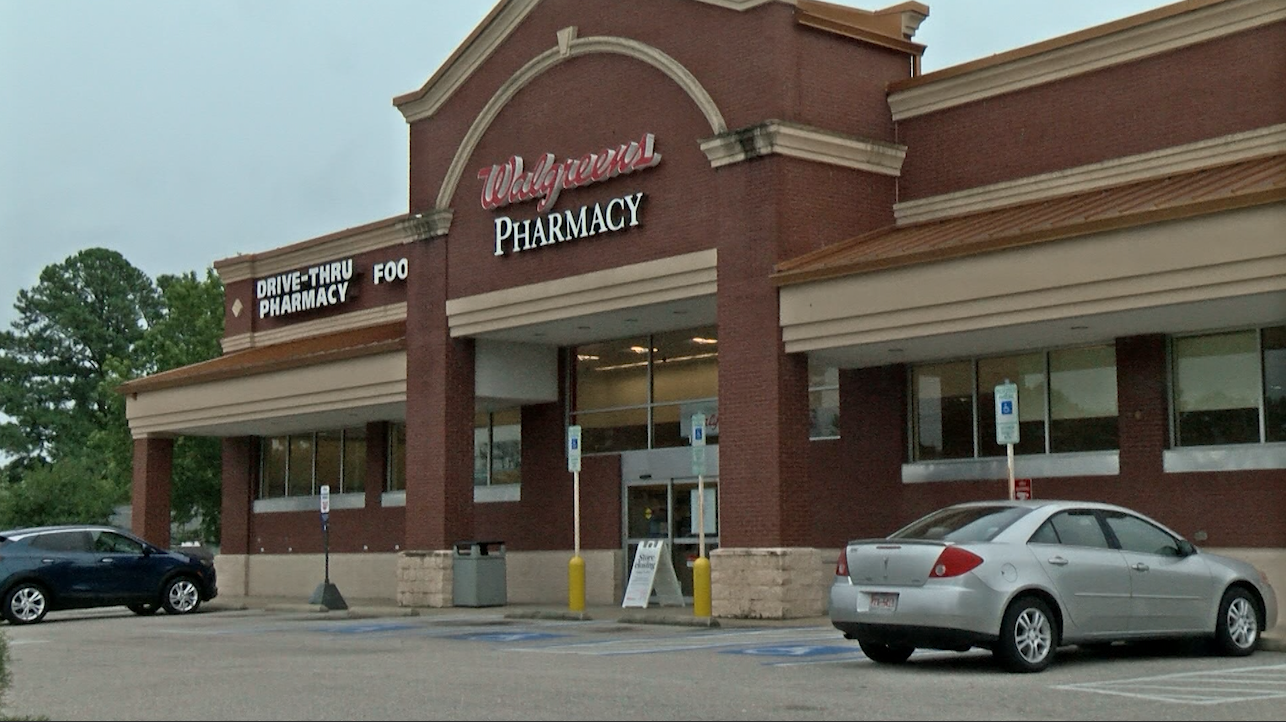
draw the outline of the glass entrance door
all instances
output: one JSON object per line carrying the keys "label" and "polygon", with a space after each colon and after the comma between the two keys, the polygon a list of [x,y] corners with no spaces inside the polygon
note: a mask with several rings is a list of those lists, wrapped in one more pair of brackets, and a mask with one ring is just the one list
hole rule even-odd
{"label": "glass entrance door", "polygon": [[[700,529],[698,525],[698,479],[694,477],[627,482],[624,507],[627,560],[626,579],[631,571],[638,544],[649,539],[663,539],[668,542],[675,571],[685,598],[690,602],[693,593],[692,582],[692,565],[699,555]],[[718,478],[705,478],[702,485],[705,493],[705,540],[707,557],[718,544]]]}

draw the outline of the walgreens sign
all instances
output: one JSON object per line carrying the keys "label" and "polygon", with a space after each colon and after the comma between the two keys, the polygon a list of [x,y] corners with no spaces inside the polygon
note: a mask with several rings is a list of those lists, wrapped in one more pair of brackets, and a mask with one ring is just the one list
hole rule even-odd
{"label": "walgreens sign", "polygon": [[[655,149],[655,136],[647,132],[639,140],[560,161],[551,153],[545,153],[528,171],[521,156],[511,156],[506,162],[481,169],[477,177],[482,180],[481,205],[488,211],[538,198],[536,210],[541,213],[552,207],[564,189],[583,187],[658,165],[662,157]],[[609,232],[615,232],[639,225],[643,193],[636,192],[606,202],[527,219],[495,218],[495,255],[500,256]]]}

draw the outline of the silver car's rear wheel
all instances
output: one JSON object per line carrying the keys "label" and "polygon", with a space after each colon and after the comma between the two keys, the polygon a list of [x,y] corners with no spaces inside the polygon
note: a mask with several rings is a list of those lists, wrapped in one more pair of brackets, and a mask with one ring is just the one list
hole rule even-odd
{"label": "silver car's rear wheel", "polygon": [[1230,656],[1245,656],[1254,652],[1259,636],[1259,622],[1258,607],[1254,599],[1246,589],[1239,587],[1234,587],[1225,592],[1219,608],[1216,631],[1216,643],[1220,652]]}
{"label": "silver car's rear wheel", "polygon": [[1049,607],[1040,599],[1033,597],[1022,597],[1011,603],[1004,616],[995,653],[1004,667],[1013,672],[1038,672],[1047,668],[1052,661],[1055,651],[1056,629]]}
{"label": "silver car's rear wheel", "polygon": [[24,582],[19,584],[10,590],[4,597],[2,614],[12,624],[30,624],[42,621],[48,610],[48,599],[42,587],[33,583]]}
{"label": "silver car's rear wheel", "polygon": [[178,577],[168,582],[163,595],[163,607],[168,614],[184,614],[196,611],[200,604],[200,596],[198,588],[190,577]]}

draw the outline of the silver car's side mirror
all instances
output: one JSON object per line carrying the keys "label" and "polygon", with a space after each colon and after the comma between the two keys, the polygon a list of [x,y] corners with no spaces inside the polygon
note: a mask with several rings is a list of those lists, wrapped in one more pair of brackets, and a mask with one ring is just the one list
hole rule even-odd
{"label": "silver car's side mirror", "polygon": [[1190,541],[1180,539],[1182,540],[1178,540],[1178,544],[1179,556],[1184,557],[1191,556],[1197,552],[1196,548]]}

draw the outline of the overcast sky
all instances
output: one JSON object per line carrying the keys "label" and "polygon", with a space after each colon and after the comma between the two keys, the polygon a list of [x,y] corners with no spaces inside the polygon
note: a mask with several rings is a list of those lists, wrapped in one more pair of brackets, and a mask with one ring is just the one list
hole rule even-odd
{"label": "overcast sky", "polygon": [[[41,270],[91,246],[111,247],[152,277],[204,270],[219,258],[266,250],[407,211],[407,127],[391,99],[420,87],[495,4],[489,0],[0,0],[0,329],[11,325],[17,291],[34,286]],[[931,12],[914,39],[927,45],[922,68],[928,72],[1162,6],[1159,0],[926,0]],[[877,10],[897,3],[847,0],[843,4]]]}

